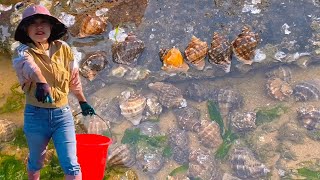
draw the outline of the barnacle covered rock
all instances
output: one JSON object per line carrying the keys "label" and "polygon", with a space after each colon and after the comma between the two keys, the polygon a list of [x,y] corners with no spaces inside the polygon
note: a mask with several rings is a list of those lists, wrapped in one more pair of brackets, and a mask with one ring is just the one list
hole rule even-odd
{"label": "barnacle covered rock", "polygon": [[222,143],[222,139],[220,134],[220,130],[219,126],[216,122],[212,121],[212,122],[206,120],[202,120],[204,121],[201,121],[201,125],[198,134],[198,138],[201,144],[206,147],[211,148],[217,148]]}
{"label": "barnacle covered rock", "polygon": [[315,79],[313,80],[308,80],[304,82],[301,82],[295,85],[293,89],[293,94],[295,98],[296,101],[316,101],[320,99],[320,81],[319,79]]}
{"label": "barnacle covered rock", "polygon": [[258,35],[252,32],[249,28],[245,26],[242,31],[238,36],[232,43],[232,48],[235,55],[240,62],[251,65],[252,64],[255,53],[256,48],[258,44],[259,39]]}
{"label": "barnacle covered rock", "polygon": [[100,17],[92,15],[87,15],[82,19],[79,32],[79,37],[86,37],[88,36],[101,34],[106,30],[107,22],[106,24],[106,19],[104,19]]}
{"label": "barnacle covered rock", "polygon": [[268,94],[272,97],[278,100],[283,101],[288,99],[292,93],[293,91],[289,83],[279,78],[272,78],[268,80],[266,86]]}
{"label": "barnacle covered rock", "polygon": [[127,90],[123,92],[122,91],[119,103],[120,105],[121,113],[127,120],[131,121],[133,125],[138,125],[140,122],[141,121],[143,112],[146,106],[146,98],[140,94],[139,94],[133,90]]}
{"label": "barnacle covered rock", "polygon": [[156,82],[148,84],[148,87],[156,92],[156,93],[159,98],[159,102],[164,106],[167,108],[177,108],[186,107],[187,105],[186,99],[183,98],[182,92],[180,89],[169,83],[159,82]]}
{"label": "barnacle covered rock", "polygon": [[182,55],[179,49],[178,49],[174,47],[170,49],[160,49],[159,55],[161,60],[163,64],[162,69],[167,72],[169,73],[186,72],[188,71],[189,67],[187,63],[185,63]]}
{"label": "barnacle covered rock", "polygon": [[119,64],[132,65],[136,65],[138,59],[143,51],[145,47],[144,42],[139,39],[134,35],[133,34],[129,34],[125,41],[121,42],[117,42],[112,45],[112,55],[113,61]]}
{"label": "barnacle covered rock", "polygon": [[230,156],[231,167],[239,178],[250,179],[248,178],[258,179],[267,175],[270,171],[267,167],[255,158],[253,154],[249,149],[242,147],[238,147],[233,150],[233,151]]}
{"label": "barnacle covered rock", "polygon": [[202,41],[196,37],[194,36],[192,36],[191,40],[185,50],[185,54],[188,61],[189,62],[195,66],[198,70],[203,70],[205,65],[205,58],[208,52],[208,46],[206,42]]}
{"label": "barnacle covered rock", "polygon": [[191,131],[198,132],[201,124],[200,119],[200,110],[192,106],[187,106],[187,107],[179,109],[175,109],[174,112],[178,125],[181,129]]}
{"label": "barnacle covered rock", "polygon": [[12,141],[15,137],[15,132],[17,129],[17,125],[13,122],[9,120],[1,119],[0,120],[0,142],[5,142]]}
{"label": "barnacle covered rock", "polygon": [[222,68],[225,72],[230,72],[231,62],[232,51],[230,42],[227,39],[227,38],[220,35],[216,32],[214,32],[211,44],[211,46],[208,52],[209,57],[209,61],[210,63]]}
{"label": "barnacle covered rock", "polygon": [[309,130],[313,130],[315,129],[320,130],[320,108],[316,108],[312,106],[308,106],[310,107],[301,107],[297,109],[298,117],[298,119],[303,126]]}
{"label": "barnacle covered rock", "polygon": [[104,52],[96,52],[91,54],[90,54],[85,58],[80,66],[80,70],[79,70],[81,75],[89,79],[89,80],[93,80],[99,71],[103,70],[106,66],[108,62],[106,57],[106,53]]}
{"label": "barnacle covered rock", "polygon": [[256,113],[254,112],[244,112],[246,113],[234,112],[230,117],[230,123],[232,128],[236,131],[240,132],[244,132],[252,130],[256,128],[256,123],[255,125],[256,117]]}

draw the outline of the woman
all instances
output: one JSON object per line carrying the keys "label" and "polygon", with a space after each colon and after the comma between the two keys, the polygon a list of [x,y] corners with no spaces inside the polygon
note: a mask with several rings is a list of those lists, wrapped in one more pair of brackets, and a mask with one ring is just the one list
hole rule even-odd
{"label": "woman", "polygon": [[44,7],[39,5],[32,5],[26,9],[23,13],[22,19],[16,30],[14,38],[22,44],[17,48],[13,60],[13,65],[15,69],[22,88],[26,96],[26,105],[24,115],[24,132],[27,139],[29,151],[28,166],[28,179],[33,180],[40,179],[40,169],[42,168],[48,142],[52,138],[57,152],[60,164],[65,174],[67,180],[72,179],[82,179],[81,174],[81,170],[76,157],[76,145],[75,130],[73,118],[68,102],[68,96],[69,90],[76,96],[80,104],[83,116],[96,114],[94,110],[87,102],[82,90],[77,63],[73,60],[73,54],[70,48],[65,42],[58,39],[67,33],[67,27],[57,19],[51,15],[49,11]]}

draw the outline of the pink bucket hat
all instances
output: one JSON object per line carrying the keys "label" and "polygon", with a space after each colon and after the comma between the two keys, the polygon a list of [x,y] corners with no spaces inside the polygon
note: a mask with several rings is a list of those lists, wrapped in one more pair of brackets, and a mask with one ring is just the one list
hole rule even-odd
{"label": "pink bucket hat", "polygon": [[48,40],[50,42],[58,39],[65,35],[67,32],[67,27],[61,22],[56,18],[52,16],[48,10],[44,6],[38,5],[32,5],[25,9],[22,16],[22,19],[17,28],[15,32],[14,39],[17,41],[19,41],[24,44],[29,43],[33,42],[32,41],[27,34],[26,29],[26,28],[35,17],[43,17],[47,19],[51,22],[52,25],[51,34]]}

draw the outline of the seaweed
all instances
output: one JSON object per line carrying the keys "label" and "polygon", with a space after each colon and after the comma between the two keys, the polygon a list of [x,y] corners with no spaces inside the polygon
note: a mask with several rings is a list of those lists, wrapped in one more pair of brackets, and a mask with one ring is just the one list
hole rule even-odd
{"label": "seaweed", "polygon": [[283,113],[287,112],[288,108],[280,104],[275,106],[270,108],[271,107],[262,107],[257,109],[256,116],[256,125],[262,125],[260,124],[271,122],[277,118],[279,118]]}
{"label": "seaweed", "polygon": [[208,109],[210,117],[211,120],[217,122],[219,126],[220,130],[220,134],[222,138],[223,142],[218,148],[218,149],[215,153],[215,158],[220,159],[225,159],[234,141],[238,138],[237,135],[232,132],[230,127],[226,128],[224,125],[224,121],[223,120],[217,104],[214,102],[210,100],[208,102]]}
{"label": "seaweed", "polygon": [[189,165],[187,164],[185,164],[176,168],[168,174],[171,176],[175,176],[175,175],[187,172],[187,171],[189,167]]}
{"label": "seaweed", "polygon": [[22,93],[17,90],[17,89],[21,86],[17,83],[10,88],[11,93],[7,98],[5,104],[1,107],[0,108],[0,114],[12,112],[19,111],[17,110],[23,109],[24,105],[24,100],[25,98],[24,93]]}
{"label": "seaweed", "polygon": [[211,120],[217,122],[220,128],[220,132],[221,136],[223,136],[224,130],[225,129],[224,126],[224,122],[222,118],[221,113],[220,113],[218,105],[214,102],[210,100],[208,102],[208,109],[210,117]]}
{"label": "seaweed", "polygon": [[0,154],[0,179],[10,180],[14,180],[27,179],[27,175],[25,170],[25,166],[23,162],[19,160],[18,160],[13,156],[6,155]]}
{"label": "seaweed", "polygon": [[303,176],[304,177],[309,180],[316,180],[320,179],[320,171],[314,171],[309,169],[305,167],[298,169],[297,170],[299,175]]}
{"label": "seaweed", "polygon": [[126,167],[120,166],[111,166],[113,167],[108,167],[105,173],[103,180],[114,179],[138,179],[138,175],[132,170]]}
{"label": "seaweed", "polygon": [[132,145],[137,144],[138,140],[139,142],[140,134],[140,129],[136,128],[134,129],[126,129],[124,133],[124,135],[121,141],[122,144],[130,144]]}
{"label": "seaweed", "polygon": [[121,143],[124,144],[129,144],[136,147],[138,143],[143,144],[143,146],[149,146],[162,149],[162,154],[163,152],[164,157],[169,157],[172,155],[172,151],[170,146],[168,144],[167,136],[156,136],[150,137],[146,135],[141,134],[139,128],[134,128],[136,129],[127,129],[125,130],[123,138],[121,139]]}

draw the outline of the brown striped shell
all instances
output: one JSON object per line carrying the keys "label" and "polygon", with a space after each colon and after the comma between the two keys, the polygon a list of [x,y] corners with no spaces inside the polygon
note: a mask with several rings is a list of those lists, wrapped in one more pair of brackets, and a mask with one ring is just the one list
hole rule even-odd
{"label": "brown striped shell", "polygon": [[121,113],[127,120],[131,121],[133,125],[138,125],[143,117],[142,114],[146,106],[146,98],[143,96],[137,93],[133,90],[128,90],[121,93],[120,104]]}
{"label": "brown striped shell", "polygon": [[242,31],[232,43],[232,48],[235,55],[240,62],[251,65],[253,61],[253,56],[254,58],[256,48],[258,44],[259,39],[258,35],[252,32],[249,28],[245,26]]}
{"label": "brown striped shell", "polygon": [[79,32],[79,37],[85,37],[93,35],[98,35],[103,33],[106,29],[107,24],[105,20],[100,17],[89,15],[87,15],[82,19]]}
{"label": "brown striped shell", "polygon": [[192,36],[191,40],[185,50],[185,54],[188,61],[189,62],[195,66],[198,70],[203,70],[205,65],[205,58],[208,52],[208,46],[206,42],[202,41],[198,38],[194,36]]}
{"label": "brown striped shell", "polygon": [[320,130],[320,108],[316,108],[312,106],[308,106],[310,107],[301,107],[297,109],[298,119],[301,124],[307,129],[310,130],[315,130],[313,129]]}
{"label": "brown striped shell", "polygon": [[94,79],[98,72],[104,69],[106,66],[108,62],[107,60],[106,53],[104,52],[94,52],[96,53],[88,54],[87,56],[84,60],[80,66],[80,67],[79,71],[81,75],[89,79],[90,81]]}
{"label": "brown striped shell", "polygon": [[267,82],[266,86],[268,94],[272,97],[278,100],[283,101],[288,99],[291,95],[293,91],[290,85],[290,84],[283,80],[279,78],[270,78]]}
{"label": "brown striped shell", "polygon": [[215,122],[214,121],[210,122],[211,121],[203,120],[205,121],[201,121],[201,124],[200,129],[198,133],[198,139],[199,139],[201,144],[206,147],[209,148],[216,148],[222,144],[222,138],[221,138],[219,125]]}
{"label": "brown striped shell", "polygon": [[109,166],[120,166],[131,167],[135,164],[136,160],[135,154],[136,155],[134,148],[131,147],[127,144],[121,144],[109,150],[110,153],[109,153],[107,162]]}
{"label": "brown striped shell", "polygon": [[181,129],[189,131],[198,132],[201,124],[200,119],[200,110],[192,106],[187,106],[187,107],[174,110],[174,114],[175,114],[178,125]]}
{"label": "brown striped shell", "polygon": [[17,125],[13,122],[9,120],[4,120],[6,119],[2,120],[0,118],[0,142],[5,142],[12,141],[15,137],[15,132],[17,129]]}
{"label": "brown striped shell", "polygon": [[187,105],[186,99],[183,98],[182,92],[180,89],[169,83],[157,82],[153,83],[148,84],[148,86],[151,90],[155,91],[158,96],[159,100],[160,103],[167,108],[177,108],[186,107]]}
{"label": "brown striped shell", "polygon": [[249,149],[242,147],[236,147],[231,154],[230,159],[232,169],[234,170],[238,178],[250,179],[252,178],[255,179],[259,179],[262,177],[266,176],[270,171],[267,167],[255,158],[253,154]]}
{"label": "brown striped shell", "polygon": [[218,34],[217,32],[214,32],[211,44],[211,46],[208,52],[209,58],[209,62],[218,66],[219,67],[220,67],[226,72],[230,72],[231,63],[231,59],[232,53],[231,45],[227,38]]}
{"label": "brown striped shell", "polygon": [[112,55],[113,61],[119,64],[132,65],[136,65],[138,59],[143,51],[145,47],[144,42],[139,39],[133,34],[128,34],[128,37],[126,37],[125,41],[121,42],[117,42],[112,45]]}
{"label": "brown striped shell", "polygon": [[308,80],[304,82],[301,82],[295,85],[293,89],[293,94],[294,96],[296,101],[318,101],[320,98],[320,79],[315,79],[311,80]]}

